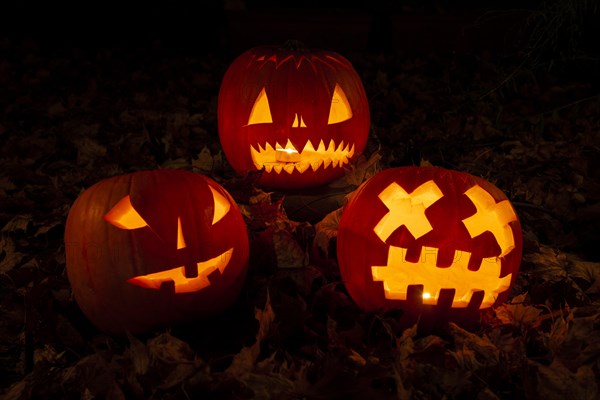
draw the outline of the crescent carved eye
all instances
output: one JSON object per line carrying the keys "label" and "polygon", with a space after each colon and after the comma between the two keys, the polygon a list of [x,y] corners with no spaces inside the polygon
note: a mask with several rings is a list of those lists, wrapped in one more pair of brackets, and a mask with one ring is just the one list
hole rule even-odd
{"label": "crescent carved eye", "polygon": [[340,123],[349,119],[352,118],[352,111],[350,105],[346,96],[344,92],[338,84],[336,84],[332,98],[329,115],[328,124]]}
{"label": "crescent carved eye", "polygon": [[138,229],[148,225],[145,221],[134,208],[129,195],[127,195],[114,205],[110,211],[103,216],[106,221],[119,228],[129,230]]}
{"label": "crescent carved eye", "polygon": [[250,125],[264,123],[273,123],[269,103],[264,86],[261,91],[257,97],[250,113],[247,125]]}
{"label": "crescent carved eye", "polygon": [[213,187],[209,186],[213,196],[214,206],[212,225],[213,225],[222,219],[229,211],[231,206],[229,200],[224,196],[216,190]]}

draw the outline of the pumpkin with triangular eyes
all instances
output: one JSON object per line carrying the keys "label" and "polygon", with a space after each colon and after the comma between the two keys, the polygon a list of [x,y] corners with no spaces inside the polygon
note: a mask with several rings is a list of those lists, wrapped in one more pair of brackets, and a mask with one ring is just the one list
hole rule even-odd
{"label": "pumpkin with triangular eyes", "polygon": [[361,79],[349,61],[338,53],[314,49],[306,49],[296,42],[288,42],[283,47],[264,46],[251,49],[239,56],[229,67],[222,81],[218,102],[218,122],[220,141],[227,159],[234,169],[240,173],[261,171],[258,183],[268,187],[286,189],[295,189],[323,185],[343,176],[345,167],[364,150],[369,131],[370,119],[368,103]]}
{"label": "pumpkin with triangular eyes", "polygon": [[190,171],[166,170],[142,171],[106,179],[85,190],[75,201],[68,214],[65,235],[67,274],[76,300],[84,314],[99,328],[111,334],[138,333],[169,324],[217,314],[233,303],[241,291],[246,274],[249,250],[246,226],[236,203],[223,187],[205,176]]}

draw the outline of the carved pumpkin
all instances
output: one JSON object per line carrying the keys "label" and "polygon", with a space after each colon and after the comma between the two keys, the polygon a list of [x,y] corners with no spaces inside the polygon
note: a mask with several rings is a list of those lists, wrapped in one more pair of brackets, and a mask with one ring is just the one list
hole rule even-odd
{"label": "carved pumpkin", "polygon": [[205,176],[190,172],[174,170],[145,171],[109,178],[94,185],[82,193],[71,207],[67,220],[65,235],[67,273],[75,298],[84,314],[97,326],[108,333],[121,334],[127,331],[134,333],[146,331],[154,327],[218,313],[230,305],[240,293],[246,274],[249,248],[245,223],[233,199],[220,185]]}
{"label": "carved pumpkin", "polygon": [[337,242],[337,255],[341,274],[350,295],[357,304],[366,311],[384,311],[400,307],[412,319],[430,315],[440,320],[448,319],[472,321],[478,319],[480,310],[505,300],[519,268],[522,250],[522,235],[519,221],[508,199],[497,187],[483,179],[465,173],[430,167],[403,167],[385,170],[374,176],[358,189],[344,208],[339,226]]}
{"label": "carved pumpkin", "polygon": [[224,77],[219,94],[218,109],[218,121],[220,140],[225,154],[232,167],[239,172],[262,171],[259,183],[274,188],[298,188],[319,186],[342,176],[344,172],[344,165],[363,151],[368,135],[370,123],[368,103],[360,78],[348,60],[336,53],[322,50],[305,50],[296,43],[288,42],[284,47],[267,46],[254,48],[241,55],[231,64]]}

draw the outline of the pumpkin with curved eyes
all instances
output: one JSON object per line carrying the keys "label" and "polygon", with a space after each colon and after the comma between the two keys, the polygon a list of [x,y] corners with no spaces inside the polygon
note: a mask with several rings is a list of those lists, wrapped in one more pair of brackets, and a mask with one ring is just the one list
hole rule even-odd
{"label": "pumpkin with curved eyes", "polygon": [[519,269],[522,250],[522,235],[519,221],[506,195],[495,186],[486,180],[461,172],[431,167],[401,167],[385,170],[372,177],[357,190],[344,208],[339,226],[337,241],[337,256],[341,274],[350,295],[357,304],[366,311],[383,311],[396,308],[402,309],[409,324],[417,319],[432,326],[448,320],[467,323],[478,321],[479,311],[505,301]]}
{"label": "pumpkin with curved eyes", "polygon": [[246,227],[240,212],[231,196],[216,182],[200,174],[176,170],[139,171],[106,179],[92,186],[81,194],[70,209],[65,229],[66,261],[67,274],[76,300],[84,314],[101,329],[111,334],[139,333],[161,325],[212,315],[222,311],[235,301],[241,290],[246,274],[249,250]]}
{"label": "pumpkin with curved eyes", "polygon": [[346,58],[334,52],[302,48],[297,42],[288,42],[283,47],[267,46],[254,48],[239,56],[229,67],[221,84],[218,103],[218,122],[220,141],[227,159],[237,172],[262,171],[259,183],[269,187],[286,189],[320,186],[344,175],[344,165],[363,151],[368,136],[370,121],[368,102],[360,77]]}

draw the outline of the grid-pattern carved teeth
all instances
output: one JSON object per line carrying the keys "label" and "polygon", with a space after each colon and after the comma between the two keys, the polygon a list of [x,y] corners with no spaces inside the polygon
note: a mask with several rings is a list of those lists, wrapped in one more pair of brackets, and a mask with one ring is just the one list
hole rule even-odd
{"label": "grid-pattern carved teeth", "polygon": [[274,148],[269,142],[264,146],[257,144],[258,149],[251,145],[251,155],[256,168],[259,170],[263,169],[267,172],[274,172],[278,174],[284,172],[291,174],[296,170],[301,173],[311,168],[315,171],[321,168],[325,169],[330,167],[335,168],[340,168],[349,163],[349,159],[353,157],[355,149],[354,144],[347,143],[342,140],[338,145],[331,139],[327,145],[322,139],[316,148],[309,139],[301,151],[298,151],[288,138],[287,144],[283,145],[276,143]]}
{"label": "grid-pattern carved teeth", "polygon": [[383,282],[385,298],[396,300],[407,300],[408,285],[424,285],[423,291],[424,295],[423,300],[424,304],[436,305],[442,289],[455,289],[452,307],[457,308],[464,308],[468,306],[474,291],[484,290],[484,296],[480,308],[490,307],[495,302],[497,295],[509,289],[512,273],[500,278],[501,268],[501,259],[497,257],[484,258],[479,269],[475,272],[468,269],[471,253],[456,250],[451,265],[446,268],[437,268],[438,248],[423,247],[421,255],[415,263],[406,260],[407,249],[390,245],[388,256],[388,263],[384,266],[371,266],[373,280]]}

